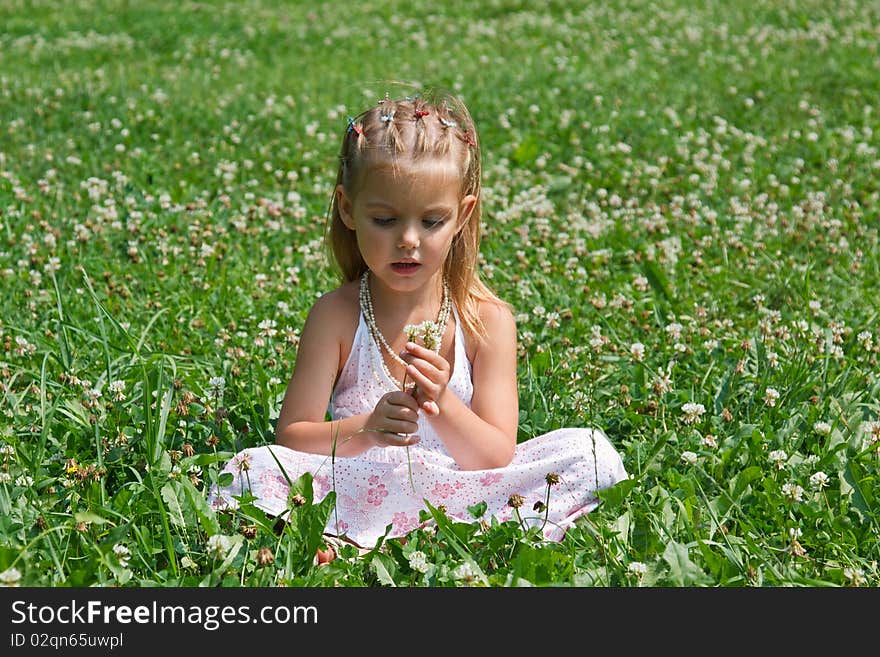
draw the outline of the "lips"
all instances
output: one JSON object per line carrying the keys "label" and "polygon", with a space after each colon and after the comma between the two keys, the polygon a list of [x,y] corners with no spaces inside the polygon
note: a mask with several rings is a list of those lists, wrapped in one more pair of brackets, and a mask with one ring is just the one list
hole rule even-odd
{"label": "lips", "polygon": [[405,275],[415,273],[421,266],[421,264],[415,261],[408,260],[404,261],[395,262],[391,264],[391,269],[396,273]]}

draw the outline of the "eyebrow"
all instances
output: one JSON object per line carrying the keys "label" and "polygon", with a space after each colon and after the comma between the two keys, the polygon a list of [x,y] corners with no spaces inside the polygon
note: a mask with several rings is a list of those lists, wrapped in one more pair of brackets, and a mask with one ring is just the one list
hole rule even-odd
{"label": "eyebrow", "polygon": [[[432,214],[441,214],[450,213],[454,210],[451,206],[443,205],[436,205],[434,206],[430,206],[426,208],[423,214],[425,215]],[[368,201],[365,205],[366,208],[371,209],[381,209],[396,212],[397,210],[395,207],[382,201]]]}

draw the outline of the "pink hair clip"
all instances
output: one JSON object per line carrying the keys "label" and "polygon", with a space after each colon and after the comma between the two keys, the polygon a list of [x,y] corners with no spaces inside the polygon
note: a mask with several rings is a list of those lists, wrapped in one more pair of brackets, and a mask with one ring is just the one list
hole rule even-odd
{"label": "pink hair clip", "polygon": [[348,124],[347,133],[355,132],[362,137],[364,133],[362,126],[355,123],[354,119],[352,117],[348,117]]}
{"label": "pink hair clip", "polygon": [[470,130],[465,130],[462,135],[459,135],[459,138],[471,147],[476,148],[477,145],[471,134]]}
{"label": "pink hair clip", "polygon": [[429,116],[430,112],[425,110],[416,110],[414,113],[415,118],[417,119]]}

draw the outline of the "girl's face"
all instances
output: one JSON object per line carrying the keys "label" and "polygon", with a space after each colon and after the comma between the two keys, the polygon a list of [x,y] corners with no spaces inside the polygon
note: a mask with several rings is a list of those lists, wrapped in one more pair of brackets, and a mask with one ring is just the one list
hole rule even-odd
{"label": "girl's face", "polygon": [[460,174],[452,164],[440,159],[423,159],[416,161],[408,159],[397,160],[395,166],[383,161],[368,164],[356,189],[352,195],[340,184],[336,190],[339,213],[346,227],[355,232],[359,250],[367,266],[380,281],[392,289],[400,292],[420,289],[441,271],[455,235],[466,223],[475,206],[476,197],[472,195],[460,196],[461,184]]}

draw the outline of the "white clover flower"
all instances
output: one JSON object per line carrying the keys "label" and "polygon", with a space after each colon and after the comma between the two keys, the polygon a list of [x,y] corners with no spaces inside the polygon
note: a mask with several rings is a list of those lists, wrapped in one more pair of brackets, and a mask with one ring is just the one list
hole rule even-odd
{"label": "white clover flower", "polygon": [[645,353],[645,345],[640,342],[636,342],[630,345],[630,353],[636,361],[642,361],[644,357]]}
{"label": "white clover flower", "polygon": [[0,484],[5,484],[10,482],[11,481],[11,477],[10,473],[6,472],[0,472]]}
{"label": "white clover flower", "polygon": [[210,378],[208,383],[212,390],[217,391],[221,391],[224,387],[226,382],[224,377],[220,376],[216,376]]}
{"label": "white clover flower", "polygon": [[591,336],[589,340],[589,344],[591,348],[595,351],[600,351],[605,344],[606,340],[602,335],[600,326],[595,325],[591,327]]}
{"label": "white clover flower", "polygon": [[698,455],[691,451],[683,451],[680,458],[682,462],[688,465],[692,465],[696,464],[698,459]]}
{"label": "white clover flower", "polygon": [[703,404],[697,403],[689,402],[682,405],[681,410],[684,416],[683,421],[687,424],[693,424],[699,421],[701,416],[705,413],[705,408]]}
{"label": "white clover flower", "polygon": [[231,462],[232,466],[240,471],[246,471],[250,469],[252,458],[250,452],[240,452],[234,456]]}
{"label": "white clover flower", "polygon": [[787,454],[784,450],[772,450],[768,455],[769,460],[773,463],[778,470],[784,468],[785,461],[789,458]]}
{"label": "white clover flower", "polygon": [[767,387],[765,391],[764,398],[764,404],[770,407],[774,407],[776,403],[780,396],[780,393],[775,389],[771,387]]}
{"label": "white clover flower", "polygon": [[457,581],[471,582],[475,580],[477,576],[477,574],[473,567],[472,563],[466,560],[455,568],[452,573],[452,577]]}
{"label": "white clover flower", "polygon": [[802,487],[796,484],[786,483],[782,487],[782,491],[783,495],[794,501],[798,502],[802,500],[804,491]]}
{"label": "white clover flower", "polygon": [[13,457],[14,455],[14,446],[6,444],[0,447],[0,456],[4,456]]}
{"label": "white clover flower", "polygon": [[232,546],[232,541],[231,537],[221,534],[215,534],[208,538],[206,545],[208,555],[216,559],[221,559],[226,557]]}
{"label": "white clover flower", "polygon": [[122,401],[126,399],[126,397],[124,394],[125,385],[126,385],[124,380],[113,380],[108,386],[109,390],[114,393],[113,398],[116,401]]}
{"label": "white clover flower", "polygon": [[17,586],[22,576],[20,571],[16,568],[12,567],[4,571],[0,572],[0,586],[12,587]]}
{"label": "white clover flower", "polygon": [[681,339],[683,329],[684,329],[683,325],[677,322],[669,323],[665,328],[666,333],[670,336],[670,338],[677,341]]}
{"label": "white clover flower", "polygon": [[847,581],[854,586],[859,586],[865,582],[864,572],[860,569],[848,567],[844,569],[843,574]]}
{"label": "white clover flower", "polygon": [[635,561],[629,563],[627,567],[628,571],[635,574],[640,577],[647,573],[647,565],[642,562]]}
{"label": "white clover flower", "polygon": [[821,471],[817,471],[809,477],[810,485],[813,487],[820,490],[828,486],[829,482],[829,478],[827,474]]}
{"label": "white clover flower", "polygon": [[260,322],[258,326],[264,336],[269,337],[274,337],[277,333],[277,329],[275,328],[277,325],[276,321],[272,319],[267,319]]}
{"label": "white clover flower", "polygon": [[816,315],[821,311],[822,305],[819,300],[811,300],[809,303],[809,307],[812,313]]}
{"label": "white clover flower", "polygon": [[712,449],[717,448],[718,444],[717,439],[713,434],[707,434],[703,437],[702,442],[703,446]]}
{"label": "white clover flower", "polygon": [[408,557],[409,564],[412,569],[418,572],[423,573],[427,572],[429,565],[424,552],[417,550],[411,553]]}
{"label": "white clover flower", "polygon": [[129,548],[123,544],[116,544],[113,548],[113,552],[122,567],[127,567],[131,554]]}
{"label": "white clover flower", "polygon": [[15,484],[20,486],[29,487],[33,485],[33,478],[29,475],[21,475],[15,480]]}
{"label": "white clover flower", "polygon": [[802,531],[800,528],[790,527],[789,530],[789,538],[792,540],[796,540],[802,536]]}
{"label": "white clover flower", "polygon": [[831,426],[828,422],[822,421],[816,421],[813,425],[813,429],[817,434],[822,435],[826,435],[830,434],[831,430]]}

